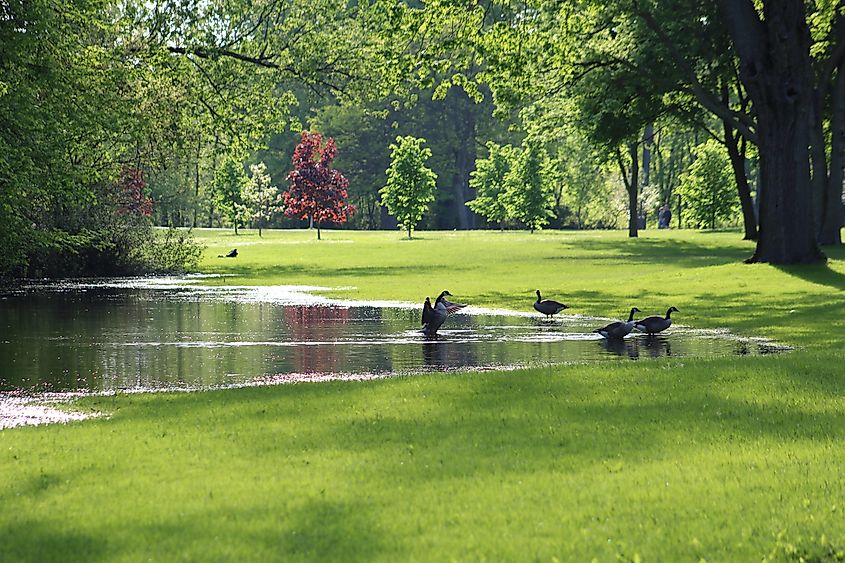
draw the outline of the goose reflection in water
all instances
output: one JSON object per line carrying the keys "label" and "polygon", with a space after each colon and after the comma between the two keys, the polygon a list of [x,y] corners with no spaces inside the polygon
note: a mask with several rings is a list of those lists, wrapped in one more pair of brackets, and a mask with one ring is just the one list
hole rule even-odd
{"label": "goose reflection in water", "polygon": [[663,356],[672,356],[672,349],[670,340],[667,336],[653,335],[624,339],[612,338],[606,339],[602,339],[599,343],[604,349],[611,353],[621,356],[627,355],[629,358],[636,359],[642,355],[657,358]]}
{"label": "goose reflection in water", "polygon": [[445,367],[447,362],[446,353],[446,346],[433,341],[437,339],[436,335],[426,339],[422,344],[422,352],[424,364],[425,366],[434,368]]}
{"label": "goose reflection in water", "polygon": [[424,366],[428,368],[441,369],[457,368],[464,366],[477,366],[495,362],[494,358],[490,358],[490,351],[481,355],[485,360],[480,359],[477,347],[479,343],[468,340],[455,335],[451,338],[441,335],[436,338],[426,338],[422,343],[422,354]]}
{"label": "goose reflection in water", "polygon": [[631,358],[638,358],[638,351],[632,339],[627,340],[620,338],[604,338],[599,341],[599,345],[610,353],[620,356],[624,356],[626,355]]}

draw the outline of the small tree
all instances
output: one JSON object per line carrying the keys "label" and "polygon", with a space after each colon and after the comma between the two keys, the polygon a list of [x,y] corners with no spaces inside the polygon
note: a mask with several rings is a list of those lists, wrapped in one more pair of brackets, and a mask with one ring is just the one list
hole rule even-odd
{"label": "small tree", "polygon": [[153,207],[153,201],[146,193],[146,183],[144,179],[143,171],[127,167],[122,170],[120,181],[118,185],[117,192],[118,206],[115,212],[121,216],[125,215],[148,218],[152,215]]}
{"label": "small tree", "polygon": [[503,230],[505,220],[508,216],[507,209],[503,201],[503,195],[506,190],[505,177],[510,168],[512,149],[511,145],[501,146],[489,140],[486,145],[488,149],[488,157],[476,160],[476,168],[471,174],[469,186],[476,190],[476,198],[465,203],[471,210],[483,216],[490,222],[498,223]]}
{"label": "small tree", "polygon": [[325,221],[336,223],[344,223],[357,207],[348,203],[348,180],[337,170],[330,167],[337,153],[337,149],[333,139],[329,138],[323,146],[321,134],[303,131],[300,142],[294,151],[293,160],[294,170],[289,173],[287,177],[292,186],[283,194],[286,215],[311,220],[317,225],[317,239],[321,240],[321,224]]}
{"label": "small tree", "polygon": [[726,149],[715,140],[711,139],[695,147],[693,154],[695,159],[686,172],[681,175],[678,193],[682,196],[684,203],[683,215],[685,220],[700,228],[707,227],[714,229],[717,223],[729,219],[735,215],[739,202]]}
{"label": "small tree", "polygon": [[235,234],[237,235],[239,226],[245,223],[249,218],[249,211],[243,200],[243,190],[248,181],[243,169],[242,164],[231,157],[227,157],[216,170],[212,185],[213,198],[216,206],[221,213],[234,227]]}
{"label": "small tree", "polygon": [[506,190],[503,196],[503,201],[508,211],[508,215],[524,223],[532,232],[548,224],[548,218],[552,215],[551,208],[554,204],[553,195],[543,177],[542,171],[543,151],[531,143],[526,143],[525,148],[516,152],[511,168],[505,178]]}
{"label": "small tree", "polygon": [[271,185],[271,178],[264,163],[259,163],[250,166],[251,176],[250,181],[246,183],[243,192],[243,200],[249,211],[251,220],[257,225],[260,238],[262,235],[262,228],[278,214],[283,212],[282,197],[276,186]]}
{"label": "small tree", "polygon": [[396,136],[396,144],[391,144],[391,164],[387,171],[387,184],[380,189],[381,201],[388,211],[407,232],[410,240],[413,228],[427,210],[429,205],[435,198],[434,191],[436,187],[436,174],[424,165],[431,155],[431,149],[422,146],[426,139],[409,136]]}

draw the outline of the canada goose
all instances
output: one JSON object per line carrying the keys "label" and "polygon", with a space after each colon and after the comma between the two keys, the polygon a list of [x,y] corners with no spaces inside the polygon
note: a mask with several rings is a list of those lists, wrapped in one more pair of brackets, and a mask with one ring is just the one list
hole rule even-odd
{"label": "canada goose", "polygon": [[622,338],[631,332],[634,327],[633,314],[640,311],[637,307],[633,307],[630,312],[627,322],[616,321],[603,327],[593,331],[606,338]]}
{"label": "canada goose", "polygon": [[537,300],[534,304],[534,309],[548,317],[550,317],[569,307],[567,305],[551,300],[542,300],[540,289],[536,290]]}
{"label": "canada goose", "polygon": [[634,326],[638,331],[646,333],[650,335],[660,332],[670,327],[672,323],[670,316],[672,312],[679,312],[679,310],[673,306],[667,310],[665,317],[655,316],[650,316],[635,322]]}
{"label": "canada goose", "polygon": [[436,335],[437,331],[449,315],[465,307],[465,304],[453,303],[446,300],[444,297],[453,295],[445,289],[437,298],[434,306],[431,305],[430,298],[426,297],[423,308],[422,321],[423,327],[422,332],[428,336],[432,336]]}
{"label": "canada goose", "polygon": [[238,256],[238,252],[236,248],[235,248],[225,255],[218,255],[219,258],[235,258]]}

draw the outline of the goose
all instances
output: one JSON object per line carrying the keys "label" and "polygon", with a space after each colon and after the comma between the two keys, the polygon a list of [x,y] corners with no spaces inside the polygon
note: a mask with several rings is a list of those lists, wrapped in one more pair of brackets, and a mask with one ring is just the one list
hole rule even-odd
{"label": "goose", "polygon": [[423,327],[422,332],[428,336],[434,336],[445,321],[449,315],[465,307],[465,304],[453,303],[446,300],[444,296],[453,296],[449,291],[445,290],[438,296],[433,307],[428,296],[423,305],[422,321]]}
{"label": "goose", "polygon": [[623,322],[619,321],[611,323],[603,327],[593,331],[606,338],[622,338],[631,332],[634,327],[634,323],[633,316],[635,312],[641,312],[637,307],[633,307],[630,311],[627,322]]}
{"label": "goose", "polygon": [[236,248],[228,252],[225,256],[223,255],[218,255],[218,258],[235,258],[238,256],[238,252]]}
{"label": "goose", "polygon": [[679,310],[673,306],[667,310],[665,317],[656,316],[652,316],[639,320],[634,323],[634,328],[641,332],[644,332],[650,335],[660,332],[670,327],[672,323],[670,316],[672,312],[679,312]]}
{"label": "goose", "polygon": [[542,300],[540,289],[536,290],[537,300],[534,304],[534,309],[548,317],[550,317],[569,307],[567,305],[551,300]]}

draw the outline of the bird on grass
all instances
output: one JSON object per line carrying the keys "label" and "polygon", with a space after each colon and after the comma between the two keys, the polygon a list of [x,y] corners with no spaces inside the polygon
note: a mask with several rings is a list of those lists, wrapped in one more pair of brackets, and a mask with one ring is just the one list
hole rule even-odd
{"label": "bird on grass", "polygon": [[536,290],[537,299],[534,305],[534,309],[550,318],[554,315],[567,308],[568,306],[553,300],[542,300],[540,289]]}
{"label": "bird on grass", "polygon": [[238,252],[236,248],[235,248],[225,255],[218,255],[218,258],[235,258],[238,256]]}
{"label": "bird on grass", "polygon": [[672,319],[670,317],[672,312],[681,312],[672,305],[667,311],[665,317],[657,316],[651,316],[634,322],[634,328],[641,332],[642,332],[652,335],[662,331],[670,327],[672,323]]}
{"label": "bird on grass", "polygon": [[426,297],[423,307],[422,319],[423,333],[427,336],[432,336],[436,335],[437,331],[443,324],[449,315],[465,307],[465,304],[453,303],[444,298],[453,295],[445,289],[437,298],[433,307],[429,297]]}
{"label": "bird on grass", "polygon": [[635,322],[633,319],[634,313],[640,311],[637,307],[633,307],[630,311],[628,319],[626,322],[619,321],[611,323],[603,327],[593,331],[606,338],[622,338],[628,334],[633,330]]}

